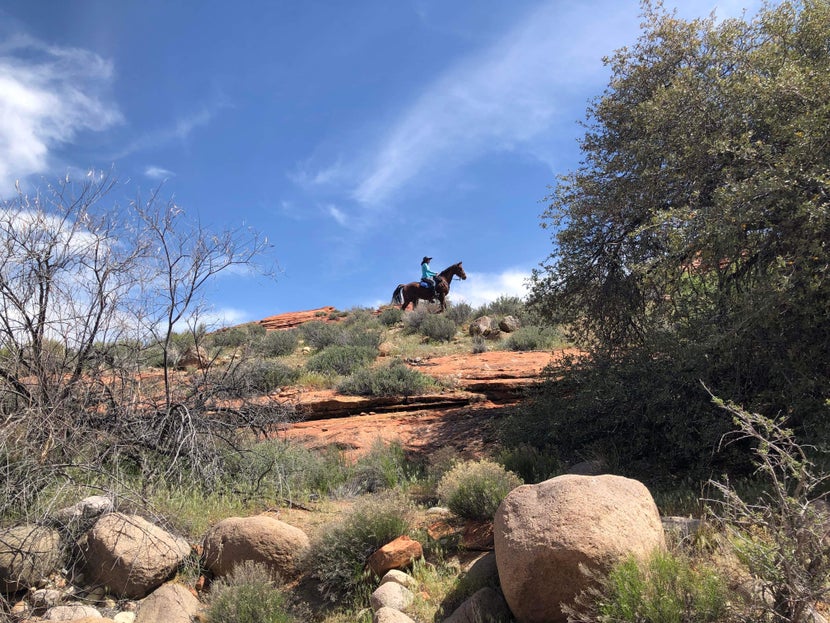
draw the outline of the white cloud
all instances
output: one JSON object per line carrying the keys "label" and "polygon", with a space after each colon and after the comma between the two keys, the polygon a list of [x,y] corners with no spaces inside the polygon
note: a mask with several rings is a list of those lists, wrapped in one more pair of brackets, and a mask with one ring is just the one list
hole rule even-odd
{"label": "white cloud", "polygon": [[81,131],[102,131],[122,121],[121,113],[107,95],[113,79],[113,68],[110,62],[87,50],[48,46],[30,37],[18,35],[0,44],[0,196],[12,192],[16,180],[48,171],[51,166],[50,152],[59,145],[72,142]]}
{"label": "white cloud", "polygon": [[526,283],[531,274],[523,271],[509,269],[500,273],[478,273],[468,272],[466,281],[453,280],[449,296],[450,300],[457,302],[464,301],[473,307],[477,307],[494,301],[501,296],[514,296],[524,299],[528,294]]}
{"label": "white cloud", "polygon": [[152,179],[159,179],[161,180],[169,178],[175,175],[172,171],[161,167],[153,166],[148,166],[145,170],[144,175]]}

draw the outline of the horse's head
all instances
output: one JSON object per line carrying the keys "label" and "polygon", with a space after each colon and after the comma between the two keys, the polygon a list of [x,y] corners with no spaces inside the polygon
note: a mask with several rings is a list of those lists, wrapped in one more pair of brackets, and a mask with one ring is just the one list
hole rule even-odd
{"label": "horse's head", "polygon": [[453,270],[452,274],[458,277],[463,280],[466,280],[467,276],[462,266],[462,262],[458,262],[458,263],[450,267]]}

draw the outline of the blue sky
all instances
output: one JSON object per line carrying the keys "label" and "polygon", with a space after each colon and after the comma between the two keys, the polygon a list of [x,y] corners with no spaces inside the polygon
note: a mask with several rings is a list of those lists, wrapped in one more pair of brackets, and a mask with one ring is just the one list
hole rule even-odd
{"label": "blue sky", "polygon": [[[396,284],[417,279],[422,255],[432,256],[434,270],[462,260],[469,280],[454,282],[449,299],[479,305],[500,295],[522,295],[525,278],[552,250],[549,232],[539,228],[544,199],[557,176],[579,165],[578,136],[588,100],[602,93],[609,76],[601,58],[637,40],[641,11],[637,1],[425,0],[286,1],[2,0],[0,4],[0,197],[11,197],[17,180],[25,190],[91,169],[112,170],[121,183],[121,203],[164,184],[161,193],[214,229],[248,225],[267,235],[273,246],[269,259],[280,267],[275,281],[237,273],[219,278],[207,293],[218,317],[230,324],[332,304],[339,309],[386,304]],[[759,0],[666,0],[682,17],[733,16],[759,8]]]}

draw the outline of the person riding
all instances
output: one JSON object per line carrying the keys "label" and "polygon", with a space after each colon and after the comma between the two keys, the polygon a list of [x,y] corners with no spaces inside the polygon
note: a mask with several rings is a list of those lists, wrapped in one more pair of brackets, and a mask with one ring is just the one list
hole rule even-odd
{"label": "person riding", "polygon": [[422,277],[421,275],[421,280],[426,282],[431,289],[435,290],[435,282],[433,278],[438,274],[430,269],[429,262],[433,259],[425,255],[422,260],[421,267]]}

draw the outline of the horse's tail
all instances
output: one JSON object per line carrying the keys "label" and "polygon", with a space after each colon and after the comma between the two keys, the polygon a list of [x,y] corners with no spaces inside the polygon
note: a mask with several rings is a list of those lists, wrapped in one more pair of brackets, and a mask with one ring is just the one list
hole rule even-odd
{"label": "horse's tail", "polygon": [[393,293],[392,298],[393,303],[399,305],[403,304],[403,297],[402,292],[405,284],[399,284]]}

